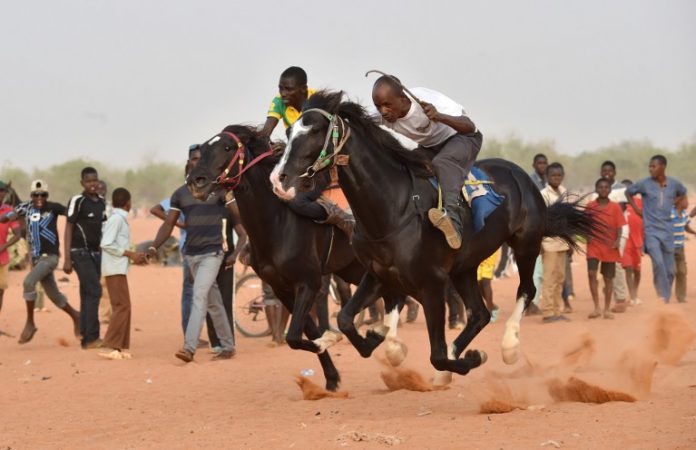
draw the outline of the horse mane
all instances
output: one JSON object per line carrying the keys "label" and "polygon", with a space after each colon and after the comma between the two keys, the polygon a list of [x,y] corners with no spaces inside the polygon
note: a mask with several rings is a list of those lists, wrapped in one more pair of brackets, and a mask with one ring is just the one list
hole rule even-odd
{"label": "horse mane", "polygon": [[[256,128],[256,127],[248,125],[239,125],[235,124],[226,126],[223,131],[235,134],[247,148],[251,154],[252,158],[260,155],[268,150],[271,143],[268,138],[260,136]],[[268,167],[274,167],[279,161],[282,155],[282,152],[263,158],[257,165]]]}
{"label": "horse mane", "polygon": [[343,91],[320,90],[307,99],[302,110],[313,108],[323,109],[332,114],[337,114],[343,119],[348,121],[353,129],[369,141],[378,145],[381,154],[390,156],[394,162],[410,169],[416,176],[425,178],[433,176],[431,159],[432,154],[420,148],[412,150],[406,149],[393,135],[376,124],[364,107],[357,103],[343,100]]}

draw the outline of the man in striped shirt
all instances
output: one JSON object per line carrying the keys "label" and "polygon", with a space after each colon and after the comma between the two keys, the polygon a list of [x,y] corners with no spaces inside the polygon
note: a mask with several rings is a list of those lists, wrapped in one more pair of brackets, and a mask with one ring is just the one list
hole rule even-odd
{"label": "man in striped shirt", "polygon": [[686,282],[687,270],[684,245],[686,233],[696,234],[696,233],[690,226],[690,218],[686,210],[688,207],[688,200],[686,196],[682,196],[676,203],[671,216],[673,226],[675,255],[675,293],[679,303],[686,303]]}

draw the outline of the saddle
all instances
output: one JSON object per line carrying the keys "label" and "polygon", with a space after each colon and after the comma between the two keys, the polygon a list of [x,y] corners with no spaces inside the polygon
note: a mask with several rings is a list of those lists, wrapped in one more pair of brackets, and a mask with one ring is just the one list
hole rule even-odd
{"label": "saddle", "polygon": [[[470,171],[461,189],[462,200],[464,200],[471,210],[474,232],[478,232],[483,228],[486,218],[492,214],[495,209],[503,203],[505,197],[493,190],[494,181],[481,169],[474,166]],[[429,178],[431,185],[439,192],[439,198],[438,202],[441,203],[441,199],[440,186],[438,180],[434,177]]]}

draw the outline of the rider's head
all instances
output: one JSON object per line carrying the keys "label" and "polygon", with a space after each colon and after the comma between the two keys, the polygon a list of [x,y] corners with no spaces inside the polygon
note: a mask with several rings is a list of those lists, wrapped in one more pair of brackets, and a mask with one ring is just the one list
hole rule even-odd
{"label": "rider's head", "polygon": [[279,93],[283,102],[287,106],[292,106],[298,110],[300,110],[308,95],[307,80],[307,74],[301,67],[292,66],[288,68],[281,74],[279,82]]}
{"label": "rider's head", "polygon": [[385,75],[377,79],[373,87],[372,94],[373,103],[384,120],[388,122],[393,122],[405,116],[411,108],[411,101],[406,95],[398,79]]}

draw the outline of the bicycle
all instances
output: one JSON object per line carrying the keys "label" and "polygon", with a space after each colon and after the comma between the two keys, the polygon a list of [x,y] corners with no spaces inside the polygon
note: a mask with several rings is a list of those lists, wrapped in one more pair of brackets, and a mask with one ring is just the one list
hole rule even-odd
{"label": "bicycle", "polygon": [[243,273],[235,275],[236,280],[234,306],[235,311],[234,316],[235,326],[243,336],[252,338],[269,336],[272,331],[267,319],[265,312],[265,306],[263,301],[262,282],[255,272],[246,273],[246,267]]}

